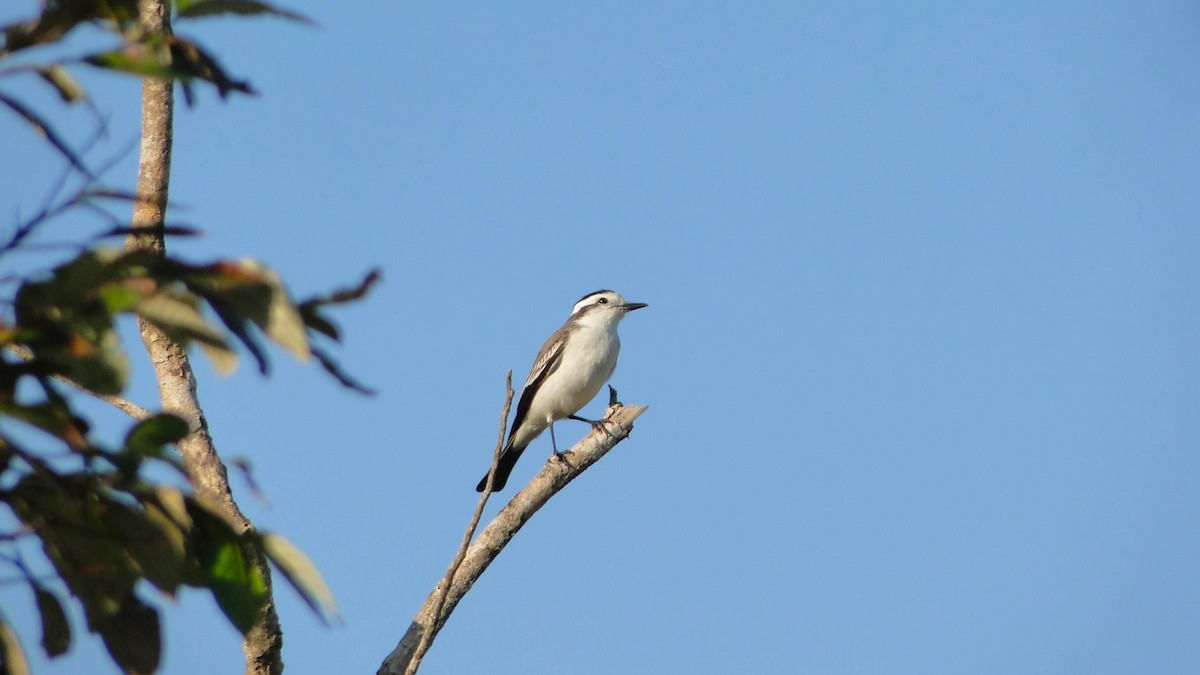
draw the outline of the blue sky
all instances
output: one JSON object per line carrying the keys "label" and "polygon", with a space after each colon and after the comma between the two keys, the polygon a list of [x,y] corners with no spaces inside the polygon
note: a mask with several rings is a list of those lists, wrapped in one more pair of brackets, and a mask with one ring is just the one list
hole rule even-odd
{"label": "blue sky", "polygon": [[[201,364],[201,395],[221,451],[250,459],[271,505],[255,502],[235,477],[244,507],[260,526],[285,533],[311,555],[334,589],[345,624],[324,629],[287,589],[279,589],[288,673],[375,672],[451,558],[490,455],[507,367],[521,383],[539,346],[581,295],[605,287],[651,305],[622,324],[623,354],[613,382],[626,402],[650,405],[632,436],[532,519],[459,607],[427,658],[422,673],[1197,673],[1200,663],[1200,151],[1200,12],[1194,3],[645,3],[477,5],[288,2],[321,25],[216,20],[185,27],[263,93],[222,103],[207,91],[178,115],[172,189],[178,218],[209,233],[173,249],[191,259],[252,256],[276,266],[300,296],[338,286],[379,265],[386,281],[368,301],[342,312],[344,365],[381,392],[364,400],[277,352],[269,381],[245,368],[223,380]],[[240,642],[207,596],[186,592],[167,612],[166,673],[239,672]],[[32,210],[59,166],[24,127],[1,116],[3,217]],[[111,157],[137,140],[137,83],[109,76],[87,76],[98,106],[112,114],[111,135],[95,156]],[[88,673],[103,652],[90,636],[40,673]],[[0,599],[33,654],[37,632],[21,619],[22,590],[0,588]],[[550,449],[540,438],[515,470],[512,488],[525,483]],[[132,186],[131,156],[109,173],[110,183]],[[61,124],[83,139],[87,115],[73,112]],[[587,428],[562,424],[558,439],[574,442]],[[150,403],[154,388],[141,383],[132,396]]]}

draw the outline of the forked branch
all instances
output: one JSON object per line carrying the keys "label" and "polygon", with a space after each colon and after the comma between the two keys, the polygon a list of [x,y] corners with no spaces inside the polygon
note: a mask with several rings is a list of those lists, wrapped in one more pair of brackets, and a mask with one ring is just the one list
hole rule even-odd
{"label": "forked branch", "polygon": [[[484,508],[493,490],[494,477],[497,470],[504,446],[506,422],[509,414],[514,393],[511,386],[512,374],[511,368],[506,374],[506,397],[499,423],[498,435],[493,455],[493,460],[486,479],[485,488],[478,501],[457,553],[442,580],[431,595],[429,602],[431,616],[441,615],[451,584],[464,560],[470,543],[476,531]],[[406,675],[415,675],[435,636],[434,631],[423,631],[404,671]]]}

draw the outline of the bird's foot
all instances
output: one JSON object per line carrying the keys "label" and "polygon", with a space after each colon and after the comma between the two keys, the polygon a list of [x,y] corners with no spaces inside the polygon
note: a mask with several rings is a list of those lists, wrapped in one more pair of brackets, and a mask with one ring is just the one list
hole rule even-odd
{"label": "bird's foot", "polygon": [[608,429],[606,425],[609,421],[608,419],[598,420],[591,420],[574,415],[570,415],[569,419],[585,422],[591,425],[593,429],[601,431],[611,437],[615,435]]}
{"label": "bird's foot", "polygon": [[561,462],[566,465],[570,469],[575,469],[574,465],[572,465],[568,458],[569,451],[565,453],[554,450],[552,453],[551,457]]}

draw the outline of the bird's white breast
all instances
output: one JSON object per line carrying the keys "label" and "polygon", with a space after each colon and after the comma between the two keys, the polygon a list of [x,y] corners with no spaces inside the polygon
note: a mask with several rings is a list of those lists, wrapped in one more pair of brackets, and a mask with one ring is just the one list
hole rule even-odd
{"label": "bird's white breast", "polygon": [[611,377],[617,362],[620,344],[615,325],[590,325],[584,322],[569,337],[563,351],[561,364],[543,383],[533,403],[531,413],[548,420],[559,420],[576,413],[594,398],[606,381]]}

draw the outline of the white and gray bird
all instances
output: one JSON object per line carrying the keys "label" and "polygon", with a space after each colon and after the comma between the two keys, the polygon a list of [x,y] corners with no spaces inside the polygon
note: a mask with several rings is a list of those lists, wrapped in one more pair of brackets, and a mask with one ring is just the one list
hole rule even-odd
{"label": "white and gray bird", "polygon": [[[585,296],[576,303],[566,323],[548,338],[536,358],[522,392],[506,444],[500,456],[493,483],[494,492],[503,489],[516,462],[528,445],[549,426],[554,453],[558,454],[553,425],[555,421],[567,418],[596,423],[576,416],[577,412],[593,399],[615,370],[621,345],[616,328],[627,313],[648,306],[644,303],[631,303],[612,290],[600,290]],[[486,487],[487,474],[475,488],[481,493]]]}

